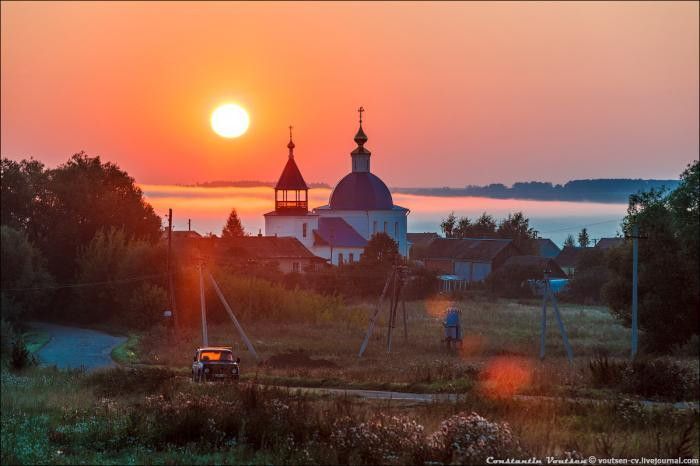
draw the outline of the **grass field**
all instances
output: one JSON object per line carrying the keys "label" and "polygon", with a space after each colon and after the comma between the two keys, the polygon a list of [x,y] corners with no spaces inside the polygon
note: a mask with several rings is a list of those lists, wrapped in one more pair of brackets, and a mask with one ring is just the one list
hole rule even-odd
{"label": "grass field", "polygon": [[[666,408],[645,409],[631,400],[619,399],[595,405],[564,401],[546,402],[524,402],[470,395],[457,403],[421,404],[322,397],[251,385],[193,384],[188,378],[165,369],[143,367],[138,369],[114,369],[91,374],[34,368],[19,375],[2,372],[2,464],[343,464],[421,464],[426,461],[483,461],[486,454],[515,452],[521,458],[552,456],[562,458],[595,455],[602,457],[698,457],[697,411],[679,411]],[[494,437],[488,437],[466,460],[451,446],[435,445],[435,436],[446,419],[463,419],[473,411],[486,418],[477,425],[466,426],[468,431],[486,428]],[[348,450],[350,435],[360,436],[361,444]]]}
{"label": "grass field", "polygon": [[[209,344],[232,346],[242,360],[243,374],[271,383],[293,386],[320,386],[386,389],[422,392],[465,392],[476,388],[494,391],[497,395],[515,393],[549,395],[610,396],[606,392],[593,387],[590,380],[589,362],[596,353],[606,352],[612,360],[627,360],[631,332],[612,318],[604,307],[564,305],[560,308],[574,354],[574,364],[568,364],[560,333],[550,310],[547,332],[547,355],[543,362],[539,360],[540,322],[541,307],[536,303],[520,303],[513,301],[464,301],[456,303],[463,311],[464,340],[461,348],[449,350],[441,341],[443,334],[441,320],[443,311],[451,302],[439,299],[407,303],[408,340],[404,339],[402,324],[394,330],[391,354],[387,353],[386,311],[381,315],[364,356],[359,359],[358,354],[372,310],[372,304],[351,306],[336,320],[329,320],[314,324],[279,323],[263,320],[243,323],[245,330],[265,364],[258,364],[247,351],[232,323],[226,322],[208,326]],[[189,370],[194,349],[202,342],[200,329],[191,329],[172,335],[160,329],[143,336],[135,349],[139,362]],[[681,362],[697,374],[697,358],[687,357]],[[303,355],[285,353],[303,351]]]}

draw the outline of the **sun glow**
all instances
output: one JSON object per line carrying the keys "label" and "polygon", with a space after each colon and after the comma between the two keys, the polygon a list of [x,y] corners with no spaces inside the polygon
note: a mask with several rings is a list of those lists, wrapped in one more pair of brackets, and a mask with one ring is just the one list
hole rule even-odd
{"label": "sun glow", "polygon": [[249,126],[250,119],[247,112],[240,106],[236,104],[225,104],[218,107],[211,115],[211,125],[213,130],[219,135],[226,138],[235,138],[240,136],[246,132]]}

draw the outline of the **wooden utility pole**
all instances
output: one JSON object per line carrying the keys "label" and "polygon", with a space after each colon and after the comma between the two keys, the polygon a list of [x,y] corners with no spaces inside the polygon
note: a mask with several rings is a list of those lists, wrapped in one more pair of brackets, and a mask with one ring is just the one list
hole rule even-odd
{"label": "wooden utility pole", "polygon": [[202,269],[202,264],[200,261],[199,268],[199,273],[200,295],[201,316],[202,322],[202,343],[204,347],[208,346],[207,322],[206,321],[206,307],[203,276]]}
{"label": "wooden utility pole", "polygon": [[173,327],[177,327],[178,319],[177,313],[175,311],[175,302],[173,290],[172,263],[171,253],[172,249],[172,209],[168,208],[168,233],[167,237],[168,241],[167,262],[168,297],[168,309],[171,313],[171,317],[173,320]]}
{"label": "wooden utility pole", "polygon": [[362,357],[363,354],[368,344],[371,335],[380,312],[387,292],[395,271],[392,271],[386,281],[381,295],[380,296],[375,312],[370,321],[365,337],[363,341],[359,352],[358,357]]}
{"label": "wooden utility pole", "polygon": [[188,219],[188,232],[191,231],[191,219]]}
{"label": "wooden utility pole", "polygon": [[635,359],[638,348],[638,251],[639,229],[638,225],[635,223],[632,228],[633,237],[633,274],[632,297],[631,348],[631,359]]}
{"label": "wooden utility pole", "polygon": [[219,287],[217,283],[212,276],[211,272],[208,272],[209,277],[212,284],[218,296],[221,301],[234,324],[239,332],[240,336],[246,345],[250,353],[254,356],[256,360],[260,360],[259,356],[250,340],[248,338],[241,325],[235,316],[232,310]]}

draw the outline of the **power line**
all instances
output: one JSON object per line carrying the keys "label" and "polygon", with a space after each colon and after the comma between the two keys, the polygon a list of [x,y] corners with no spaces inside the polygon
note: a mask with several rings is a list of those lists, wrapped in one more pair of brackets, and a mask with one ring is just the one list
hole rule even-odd
{"label": "power line", "polygon": [[64,284],[44,287],[24,288],[1,289],[0,292],[12,292],[35,291],[53,290],[67,288],[75,288],[95,286],[99,286],[121,284],[139,281],[143,281],[155,278],[167,276],[167,273],[162,273],[160,274],[154,274],[128,278],[117,280],[102,281],[98,282],[80,283]]}
{"label": "power line", "polygon": [[610,220],[592,223],[584,225],[578,225],[580,226],[562,228],[554,230],[551,230],[543,232],[537,232],[540,234],[546,234],[559,232],[576,230],[582,228],[586,228],[592,226],[610,223],[616,222],[615,223],[621,221],[617,219],[612,219],[614,220]]}

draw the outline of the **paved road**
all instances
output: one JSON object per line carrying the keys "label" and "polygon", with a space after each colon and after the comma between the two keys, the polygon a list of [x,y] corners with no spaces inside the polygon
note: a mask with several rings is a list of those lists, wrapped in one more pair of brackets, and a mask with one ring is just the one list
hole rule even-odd
{"label": "paved road", "polygon": [[125,341],[127,337],[117,337],[99,331],[39,322],[34,322],[30,326],[49,333],[51,337],[50,341],[38,351],[37,355],[42,365],[47,366],[55,366],[61,369],[84,367],[88,370],[116,366],[110,355],[113,348]]}

